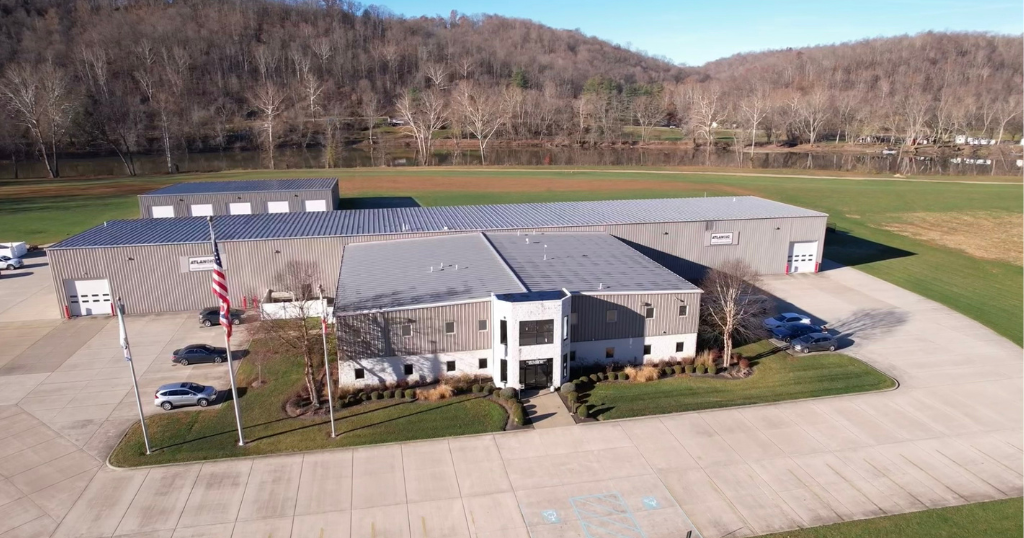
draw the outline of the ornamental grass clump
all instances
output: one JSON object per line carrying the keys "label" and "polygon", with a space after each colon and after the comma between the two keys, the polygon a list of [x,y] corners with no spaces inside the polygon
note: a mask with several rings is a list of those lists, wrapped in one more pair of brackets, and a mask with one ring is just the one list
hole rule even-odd
{"label": "ornamental grass clump", "polygon": [[638,368],[630,366],[625,369],[625,372],[631,382],[640,383],[644,383],[656,380],[659,378],[659,372],[656,367],[647,365]]}
{"label": "ornamental grass clump", "polygon": [[455,394],[455,390],[451,386],[444,384],[440,384],[429,390],[420,389],[415,391],[415,397],[420,400],[424,400],[430,402],[435,402],[450,398]]}

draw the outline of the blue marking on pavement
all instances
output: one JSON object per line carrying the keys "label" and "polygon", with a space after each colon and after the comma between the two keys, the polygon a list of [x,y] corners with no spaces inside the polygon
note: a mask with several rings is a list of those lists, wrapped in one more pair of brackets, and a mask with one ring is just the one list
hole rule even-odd
{"label": "blue marking on pavement", "polygon": [[560,523],[561,521],[556,511],[554,510],[543,510],[541,514],[546,523],[555,524]]}
{"label": "blue marking on pavement", "polygon": [[642,502],[645,508],[649,510],[659,508],[660,506],[656,498],[651,496],[642,498]]}
{"label": "blue marking on pavement", "polygon": [[627,504],[618,492],[584,496],[570,498],[570,502],[577,517],[580,521],[586,538],[646,538],[646,534],[640,528]]}

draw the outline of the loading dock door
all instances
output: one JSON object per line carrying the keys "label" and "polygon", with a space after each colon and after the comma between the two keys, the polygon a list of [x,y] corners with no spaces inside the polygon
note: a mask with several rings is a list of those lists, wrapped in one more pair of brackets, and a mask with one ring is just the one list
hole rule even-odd
{"label": "loading dock door", "polygon": [[153,218],[173,218],[175,215],[173,206],[152,206],[151,210]]}
{"label": "loading dock door", "polygon": [[817,257],[818,241],[812,241],[810,242],[794,242],[790,244],[789,253],[787,260],[787,273],[793,273],[816,272],[818,261]]}
{"label": "loading dock door", "polygon": [[268,213],[289,213],[289,201],[270,201],[267,203],[268,207]]}
{"label": "loading dock door", "polygon": [[318,212],[327,211],[327,207],[326,200],[307,200],[304,202],[305,212]]}
{"label": "loading dock door", "polygon": [[74,316],[105,315],[112,315],[112,300],[108,280],[103,279],[91,280],[66,281],[65,285],[70,314]]}
{"label": "loading dock door", "polygon": [[212,204],[194,204],[190,206],[192,216],[212,216],[214,213]]}

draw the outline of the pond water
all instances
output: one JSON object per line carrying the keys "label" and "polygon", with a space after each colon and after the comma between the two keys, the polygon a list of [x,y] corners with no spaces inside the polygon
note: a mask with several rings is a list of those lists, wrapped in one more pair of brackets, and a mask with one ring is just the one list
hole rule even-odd
{"label": "pond water", "polygon": [[[692,166],[861,172],[874,174],[961,175],[1013,175],[1021,173],[1017,158],[972,159],[953,156],[907,156],[872,154],[782,152],[748,154],[731,151],[707,152],[703,150],[660,148],[496,147],[487,151],[486,164],[500,166],[671,166]],[[180,172],[201,172],[265,168],[262,156],[256,150],[196,153],[175,153],[173,159]],[[413,150],[368,150],[360,148],[346,148],[335,155],[334,167],[418,166]],[[125,175],[125,168],[116,156],[62,158],[60,164],[62,177]],[[325,152],[321,149],[280,148],[275,153],[276,169],[325,168]],[[434,151],[432,164],[438,166],[481,165],[480,151]],[[163,155],[141,155],[134,158],[139,175],[167,172]],[[38,161],[18,162],[17,177],[46,177],[45,167]],[[0,163],[0,178],[15,178],[15,168],[9,160]]]}

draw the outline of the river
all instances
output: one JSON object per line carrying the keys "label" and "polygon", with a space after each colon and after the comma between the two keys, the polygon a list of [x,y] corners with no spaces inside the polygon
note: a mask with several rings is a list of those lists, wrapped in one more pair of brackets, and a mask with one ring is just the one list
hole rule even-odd
{"label": "river", "polygon": [[[861,153],[839,153],[763,152],[753,154],[730,151],[706,152],[702,150],[663,148],[496,147],[487,151],[486,165],[505,166],[615,166],[638,167],[700,166],[734,168],[786,169],[857,172],[869,174],[940,175],[960,176],[991,175],[1019,175],[1021,170],[1016,157],[985,159],[973,159],[956,156],[904,156]],[[173,156],[179,172],[203,172],[262,168],[261,154],[255,150],[177,154]],[[335,167],[416,166],[417,162],[412,150],[370,151],[360,148],[346,148],[335,156]],[[125,168],[116,156],[62,158],[60,162],[61,177],[90,176],[125,176]],[[276,169],[324,168],[324,150],[282,148],[275,152]],[[481,164],[479,151],[434,151],[433,165],[441,166]],[[163,155],[139,155],[134,159],[139,175],[165,173],[166,167]],[[18,162],[18,177],[46,177],[44,166],[38,161]],[[15,177],[14,165],[8,160],[0,163],[0,178],[7,179]]]}

